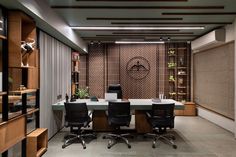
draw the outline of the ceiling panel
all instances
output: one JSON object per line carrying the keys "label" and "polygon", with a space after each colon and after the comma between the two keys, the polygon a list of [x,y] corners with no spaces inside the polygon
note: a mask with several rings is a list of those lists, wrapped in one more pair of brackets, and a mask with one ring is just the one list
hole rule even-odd
{"label": "ceiling panel", "polygon": [[[128,2],[124,0],[122,1],[100,1],[98,0],[94,1],[90,0],[85,1],[77,0],[48,0],[51,7],[71,26],[143,26],[162,26],[166,25],[173,26],[190,26],[188,25],[197,26],[205,26],[205,30],[179,30],[180,33],[193,32],[192,36],[185,37],[181,36],[175,36],[164,32],[162,33],[164,38],[167,36],[174,40],[192,40],[216,28],[232,23],[236,16],[236,5],[235,0],[202,0],[168,1],[139,1],[129,0]],[[115,37],[120,40],[127,40],[130,36],[114,36],[113,31],[79,31],[75,31],[82,37],[87,40],[114,40]],[[158,34],[153,32],[152,37],[160,38]],[[134,40],[136,36],[132,35],[130,39]],[[136,39],[140,41],[140,38]]]}

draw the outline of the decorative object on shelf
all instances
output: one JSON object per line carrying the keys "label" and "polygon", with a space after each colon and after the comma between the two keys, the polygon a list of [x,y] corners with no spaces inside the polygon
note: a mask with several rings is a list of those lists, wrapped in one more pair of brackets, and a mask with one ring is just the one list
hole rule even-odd
{"label": "decorative object on shelf", "polygon": [[178,80],[178,84],[181,85],[183,85],[184,81],[184,79],[183,78],[179,78]]}
{"label": "decorative object on shelf", "polygon": [[176,67],[176,63],[172,62],[168,62],[170,63],[166,63],[168,64],[168,68],[172,68]]}
{"label": "decorative object on shelf", "polygon": [[88,98],[89,96],[88,88],[89,89],[88,87],[85,88],[77,88],[75,94],[76,97],[82,99]]}
{"label": "decorative object on shelf", "polygon": [[10,90],[12,88],[13,80],[13,79],[10,75],[8,78],[8,84]]}
{"label": "decorative object on shelf", "polygon": [[168,54],[169,55],[175,55],[175,50],[173,49],[169,49]]}
{"label": "decorative object on shelf", "polygon": [[79,53],[77,52],[72,52],[72,60],[76,61],[79,60]]}
{"label": "decorative object on shelf", "polygon": [[150,65],[147,59],[143,57],[139,56],[131,58],[129,61],[128,61],[126,66],[126,70],[129,76],[134,79],[139,80],[143,79],[149,74],[150,70]]}
{"label": "decorative object on shelf", "polygon": [[179,57],[179,62],[180,66],[184,66],[184,61],[183,57]]}
{"label": "decorative object on shelf", "polygon": [[173,75],[170,75],[169,77],[169,81],[174,82],[175,82],[175,79]]}
{"label": "decorative object on shelf", "polygon": [[69,102],[69,97],[67,93],[66,92],[65,98],[66,102]]}
{"label": "decorative object on shelf", "polygon": [[175,96],[176,94],[176,92],[169,92],[170,97],[171,96]]}
{"label": "decorative object on shelf", "polygon": [[21,91],[22,90],[26,90],[27,89],[24,85],[20,85],[19,90]]}
{"label": "decorative object on shelf", "polygon": [[33,51],[34,49],[35,44],[35,40],[31,38],[28,38],[29,42],[25,41],[21,41],[21,48],[23,52],[29,53]]}
{"label": "decorative object on shelf", "polygon": [[178,73],[180,75],[186,74],[187,73],[183,70],[179,70]]}

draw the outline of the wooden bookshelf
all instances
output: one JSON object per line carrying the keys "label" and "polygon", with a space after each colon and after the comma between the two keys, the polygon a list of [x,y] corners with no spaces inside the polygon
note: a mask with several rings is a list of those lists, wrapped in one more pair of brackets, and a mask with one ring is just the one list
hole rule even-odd
{"label": "wooden bookshelf", "polygon": [[71,94],[74,95],[76,91],[76,90],[79,86],[79,75],[80,73],[79,68],[80,64],[79,57],[79,53],[77,52],[72,52],[72,64],[70,65],[72,65],[71,69],[72,73],[71,77],[72,75],[71,81],[72,79],[71,84]]}
{"label": "wooden bookshelf", "polygon": [[[166,67],[168,72],[167,79],[168,84],[166,84],[166,95],[169,95],[169,98],[174,99],[177,101],[184,101],[182,102],[190,101],[190,54],[189,50],[188,45],[187,43],[169,43],[167,44],[166,45],[166,60],[167,64]],[[171,94],[171,93],[175,93],[176,94]]]}
{"label": "wooden bookshelf", "polygon": [[[30,17],[20,11],[9,11],[8,14],[8,39],[9,61],[9,75],[12,79],[14,83],[10,86],[9,91],[14,90],[18,90],[20,86],[21,85],[23,85],[27,88],[33,88],[37,89],[39,86],[39,68],[38,59],[39,55],[36,43],[36,24],[34,20]],[[23,51],[22,46],[21,48],[22,41],[28,42],[32,42],[35,41],[35,43],[33,47],[33,50],[29,51]]]}

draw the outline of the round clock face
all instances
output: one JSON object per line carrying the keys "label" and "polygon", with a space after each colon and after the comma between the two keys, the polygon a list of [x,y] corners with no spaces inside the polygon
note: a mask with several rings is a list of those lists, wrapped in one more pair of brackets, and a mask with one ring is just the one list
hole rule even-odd
{"label": "round clock face", "polygon": [[138,80],[143,79],[149,74],[150,70],[150,65],[148,61],[148,60],[143,57],[139,56],[135,57],[134,57],[129,60],[126,65],[126,70],[129,76],[134,79]]}

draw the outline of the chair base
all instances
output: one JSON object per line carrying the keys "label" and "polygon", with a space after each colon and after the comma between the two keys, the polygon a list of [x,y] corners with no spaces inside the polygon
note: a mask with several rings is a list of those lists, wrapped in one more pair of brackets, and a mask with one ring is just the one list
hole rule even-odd
{"label": "chair base", "polygon": [[71,138],[65,140],[64,144],[62,146],[63,149],[75,142],[77,141],[81,142],[81,143],[83,147],[83,149],[86,149],[86,145],[84,139],[84,138],[89,137],[96,139],[97,138],[96,135],[91,133],[92,134],[78,134],[80,135],[74,134],[70,134],[66,136]]}
{"label": "chair base", "polygon": [[175,136],[174,135],[169,133],[159,134],[152,133],[148,133],[143,136],[147,137],[151,137],[155,140],[153,140],[152,148],[156,148],[156,142],[161,139],[168,143],[169,144],[175,149],[177,149],[177,145],[175,145],[174,140],[175,140]]}
{"label": "chair base", "polygon": [[108,134],[104,136],[103,135],[103,139],[109,139],[107,147],[109,149],[113,146],[118,143],[118,140],[122,140],[128,147],[129,148],[131,148],[131,144],[130,146],[128,139],[125,137],[133,137],[131,134],[127,133],[125,134]]}

